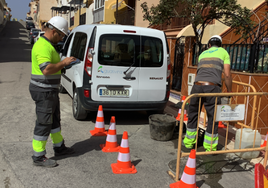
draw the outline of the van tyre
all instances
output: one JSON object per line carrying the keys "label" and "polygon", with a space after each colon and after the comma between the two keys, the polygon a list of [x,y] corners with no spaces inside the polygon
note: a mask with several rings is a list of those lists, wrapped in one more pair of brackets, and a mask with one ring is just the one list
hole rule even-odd
{"label": "van tyre", "polygon": [[81,102],[76,88],[75,88],[73,96],[73,101],[72,105],[73,109],[73,115],[76,120],[83,120],[87,117],[87,113],[85,109],[82,108]]}

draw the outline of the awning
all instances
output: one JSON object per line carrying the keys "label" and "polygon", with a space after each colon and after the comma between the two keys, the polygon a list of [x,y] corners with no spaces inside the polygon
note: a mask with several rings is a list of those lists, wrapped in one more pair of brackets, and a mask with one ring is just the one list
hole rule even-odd
{"label": "awning", "polygon": [[60,7],[51,7],[51,10],[54,10],[59,11]]}
{"label": "awning", "polygon": [[[112,5],[111,10],[116,9],[116,4],[117,6],[116,1],[114,5]],[[120,7],[124,0],[120,0],[122,1],[118,2],[118,9]]]}
{"label": "awning", "polygon": [[75,4],[82,5],[83,4],[83,0],[72,0],[67,4]]}
{"label": "awning", "polygon": [[60,11],[66,11],[71,9],[72,12],[74,9],[74,7],[67,6],[63,6],[61,7],[51,7],[51,10]]}
{"label": "awning", "polygon": [[74,7],[66,6],[62,6],[60,10],[61,11],[65,11],[69,10],[73,11],[74,9]]}

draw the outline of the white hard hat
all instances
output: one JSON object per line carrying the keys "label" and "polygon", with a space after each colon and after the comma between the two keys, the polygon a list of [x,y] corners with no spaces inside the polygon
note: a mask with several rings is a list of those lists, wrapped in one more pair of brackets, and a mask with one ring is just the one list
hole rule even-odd
{"label": "white hard hat", "polygon": [[67,20],[62,17],[58,16],[54,16],[56,17],[52,17],[48,22],[48,24],[52,25],[54,27],[65,34],[66,35],[68,35],[68,24]]}
{"label": "white hard hat", "polygon": [[216,40],[220,40],[220,42],[222,42],[222,38],[218,35],[214,35],[208,40],[211,41]]}

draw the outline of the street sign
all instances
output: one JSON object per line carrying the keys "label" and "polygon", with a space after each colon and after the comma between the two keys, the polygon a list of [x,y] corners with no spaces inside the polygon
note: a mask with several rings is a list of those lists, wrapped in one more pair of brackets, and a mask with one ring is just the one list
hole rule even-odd
{"label": "street sign", "polygon": [[216,121],[239,121],[244,120],[245,108],[245,104],[232,104],[228,105],[226,104],[224,105],[217,105]]}

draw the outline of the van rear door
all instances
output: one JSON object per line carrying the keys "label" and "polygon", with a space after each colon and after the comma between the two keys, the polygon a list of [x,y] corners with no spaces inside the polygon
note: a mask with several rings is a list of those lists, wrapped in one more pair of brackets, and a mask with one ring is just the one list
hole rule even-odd
{"label": "van rear door", "polygon": [[141,36],[141,53],[143,57],[141,61],[139,73],[140,75],[139,79],[138,98],[139,101],[163,101],[166,96],[166,88],[167,66],[167,53],[164,53],[165,47],[166,47],[165,42],[165,35],[159,32],[156,33],[146,36],[145,35]]}
{"label": "van rear door", "polygon": [[[107,27],[101,26],[103,27],[97,27],[96,40],[95,40],[93,60],[92,67],[92,75],[91,94],[92,100],[97,101],[137,101],[139,92],[140,75],[139,71],[140,71],[139,65],[140,61],[140,37],[136,31],[130,32],[126,32],[122,28],[117,26],[115,27],[111,26]],[[127,26],[123,28],[128,28]]]}

